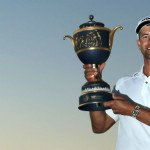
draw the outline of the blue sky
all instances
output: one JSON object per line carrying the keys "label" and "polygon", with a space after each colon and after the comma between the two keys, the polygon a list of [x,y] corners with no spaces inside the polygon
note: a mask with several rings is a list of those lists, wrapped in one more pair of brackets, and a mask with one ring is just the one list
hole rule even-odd
{"label": "blue sky", "polygon": [[122,76],[134,73],[140,69],[143,63],[141,55],[136,45],[136,40],[135,27],[141,18],[149,15],[149,0],[132,0],[115,0],[76,0],[72,1],[68,0],[55,1],[49,0],[0,0],[0,104],[0,118],[1,122],[0,129],[0,149],[5,150],[42,150],[40,149],[48,150],[52,149],[57,150],[76,150],[95,150],[99,149],[108,150],[114,150],[116,137],[117,124],[111,130],[104,134],[100,135],[96,135],[92,133],[88,112],[78,111],[78,98],[80,95],[80,88],[86,81],[84,78],[82,64],[78,59],[69,40],[64,41],[63,36],[67,34],[72,35],[75,30],[83,23],[88,21],[88,16],[92,13],[95,17],[95,21],[103,22],[105,26],[111,29],[120,24],[125,28],[116,32],[112,50],[110,57],[107,62],[103,75],[103,79],[107,81],[112,87],[116,82]]}

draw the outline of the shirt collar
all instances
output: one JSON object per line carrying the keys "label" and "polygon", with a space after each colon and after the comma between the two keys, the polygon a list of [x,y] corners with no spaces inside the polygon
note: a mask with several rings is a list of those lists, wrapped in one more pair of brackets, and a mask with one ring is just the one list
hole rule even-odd
{"label": "shirt collar", "polygon": [[142,66],[139,73],[138,72],[138,77],[139,75],[142,79],[150,81],[150,76],[148,77],[143,73],[143,69],[144,65],[142,65]]}

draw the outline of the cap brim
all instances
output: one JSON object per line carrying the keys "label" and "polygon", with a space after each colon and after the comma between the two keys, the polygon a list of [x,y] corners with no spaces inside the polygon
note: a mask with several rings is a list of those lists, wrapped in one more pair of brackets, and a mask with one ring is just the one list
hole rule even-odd
{"label": "cap brim", "polygon": [[136,29],[136,33],[138,34],[140,30],[144,25],[149,24],[150,24],[150,20],[146,21],[145,21],[138,25]]}

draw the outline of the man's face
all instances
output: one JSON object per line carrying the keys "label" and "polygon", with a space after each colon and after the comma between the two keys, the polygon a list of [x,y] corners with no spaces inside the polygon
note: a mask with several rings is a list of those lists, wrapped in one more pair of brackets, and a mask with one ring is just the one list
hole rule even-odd
{"label": "man's face", "polygon": [[150,59],[150,26],[145,25],[145,26],[142,27],[139,33],[139,38],[137,42],[138,46],[142,53],[145,59]]}

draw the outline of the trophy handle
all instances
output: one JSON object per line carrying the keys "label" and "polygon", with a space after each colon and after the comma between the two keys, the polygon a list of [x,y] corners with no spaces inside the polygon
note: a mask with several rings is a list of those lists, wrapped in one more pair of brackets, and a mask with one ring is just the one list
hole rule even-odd
{"label": "trophy handle", "polygon": [[66,38],[69,38],[71,41],[74,47],[75,47],[74,41],[73,37],[72,37],[69,35],[65,35],[63,38],[64,41]]}
{"label": "trophy handle", "polygon": [[110,32],[109,39],[109,45],[110,51],[112,48],[114,35],[115,33],[118,29],[122,30],[124,28],[122,26],[118,26],[116,27]]}

